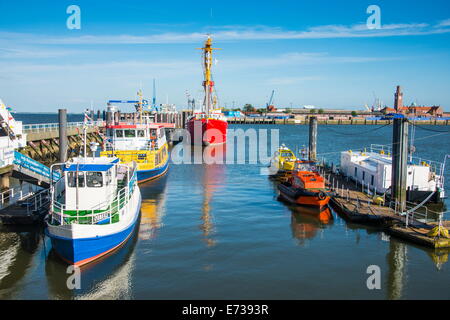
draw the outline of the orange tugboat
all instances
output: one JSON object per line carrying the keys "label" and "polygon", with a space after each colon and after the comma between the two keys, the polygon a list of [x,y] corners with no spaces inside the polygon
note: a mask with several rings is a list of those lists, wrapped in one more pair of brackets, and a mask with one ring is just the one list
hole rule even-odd
{"label": "orange tugboat", "polygon": [[300,160],[295,163],[295,167],[292,175],[287,182],[277,185],[280,192],[280,196],[289,202],[298,205],[312,206],[321,208],[327,205],[333,192],[325,187],[325,180],[317,171],[315,162],[303,160]]}

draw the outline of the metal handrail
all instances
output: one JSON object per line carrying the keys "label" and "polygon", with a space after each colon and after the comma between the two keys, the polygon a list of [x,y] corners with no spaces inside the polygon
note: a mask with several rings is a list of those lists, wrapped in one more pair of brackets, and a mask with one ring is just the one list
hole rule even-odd
{"label": "metal handrail", "polygon": [[49,189],[45,189],[40,191],[28,199],[27,200],[27,213],[34,212],[32,211],[37,211],[48,204],[50,201],[50,191]]}
{"label": "metal handrail", "polygon": [[[32,132],[53,131],[58,130],[59,128],[59,123],[41,123],[37,124],[26,124],[22,126],[23,132],[27,133]],[[103,120],[98,120],[96,121],[87,122],[86,124],[89,127],[102,126],[103,126],[104,122]],[[68,128],[78,127],[82,127],[86,123],[82,122],[68,122],[67,125]]]}
{"label": "metal handrail", "polygon": [[[32,186],[30,185],[28,192],[25,192],[22,187],[14,188],[9,189],[0,193],[0,209],[3,209],[16,203],[38,192],[37,187]],[[14,199],[15,195],[18,195],[18,197]]]}
{"label": "metal handrail", "polygon": [[[69,224],[65,222],[65,218],[70,219],[74,219],[76,223],[80,223],[80,219],[85,219],[91,222],[82,224],[95,224],[109,217],[111,224],[113,217],[120,213],[120,210],[124,208],[128,202],[130,198],[131,193],[128,192],[128,185],[120,190],[115,198],[110,202],[111,204],[109,208],[101,212],[93,213],[99,208],[101,204],[99,204],[94,208],[87,210],[76,210],[76,215],[65,214],[65,205],[57,202],[53,202],[51,213],[53,221],[58,221],[60,225]],[[80,215],[80,211],[88,212],[92,212],[89,214]],[[60,213],[55,211],[55,207],[59,209]]]}
{"label": "metal handrail", "polygon": [[[78,224],[81,218],[85,219],[90,217],[90,224],[95,224],[109,216],[109,223],[112,223],[112,218],[118,214],[119,214],[121,209],[125,208],[134,190],[136,182],[136,165],[134,162],[132,168],[127,167],[129,177],[128,184],[117,192],[117,195],[110,201],[104,201],[96,205],[94,208],[86,210],[75,210],[77,215],[64,214],[65,208],[65,204],[62,204],[52,198],[51,203],[51,222],[58,221],[61,226],[65,224],[64,218],[74,219]],[[111,203],[106,210],[96,213],[93,212],[100,209],[106,203]],[[91,214],[79,215],[80,211],[86,212],[91,211]],[[103,219],[93,219],[101,216]],[[55,209],[58,209],[61,213],[56,212]]]}

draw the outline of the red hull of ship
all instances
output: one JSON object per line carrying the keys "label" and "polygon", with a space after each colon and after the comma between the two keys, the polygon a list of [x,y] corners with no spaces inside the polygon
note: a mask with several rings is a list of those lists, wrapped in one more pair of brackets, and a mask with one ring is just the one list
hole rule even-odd
{"label": "red hull of ship", "polygon": [[191,141],[193,144],[212,145],[222,144],[226,142],[227,134],[228,123],[226,121],[217,119],[190,119],[187,124],[187,129],[191,137]]}

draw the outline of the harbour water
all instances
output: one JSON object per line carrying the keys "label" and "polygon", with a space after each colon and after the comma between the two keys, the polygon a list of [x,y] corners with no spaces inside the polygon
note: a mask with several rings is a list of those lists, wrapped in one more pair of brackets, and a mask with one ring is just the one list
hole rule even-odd
{"label": "harbour water", "polygon": [[[373,228],[348,224],[333,212],[333,221],[321,221],[303,210],[292,208],[277,200],[276,184],[260,173],[262,164],[230,164],[216,165],[194,164],[171,164],[167,177],[141,185],[142,199],[141,221],[133,239],[113,255],[82,270],[80,289],[68,290],[67,285],[67,266],[54,256],[49,240],[37,229],[8,229],[3,226],[0,232],[0,299],[443,299],[449,299],[450,264],[447,260],[450,250],[436,251],[409,244],[386,235]],[[390,145],[392,127],[358,126],[319,126],[318,154],[338,164],[339,152],[345,150],[359,150],[373,143]],[[450,151],[448,128],[427,126],[428,130],[416,129],[416,155],[441,162]],[[308,142],[308,126],[282,125],[259,125],[256,129],[279,129],[280,142],[295,150]],[[367,289],[367,267],[375,264],[381,268],[381,290]],[[446,169],[446,194],[450,194],[450,172]],[[230,125],[230,128],[248,129],[252,126]],[[27,122],[24,115],[15,118]]]}

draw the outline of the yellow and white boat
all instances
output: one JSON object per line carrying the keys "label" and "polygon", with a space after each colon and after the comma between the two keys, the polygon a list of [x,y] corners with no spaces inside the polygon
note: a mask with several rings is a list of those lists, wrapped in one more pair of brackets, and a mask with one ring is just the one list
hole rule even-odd
{"label": "yellow and white boat", "polygon": [[106,129],[107,144],[99,155],[105,157],[118,157],[122,163],[126,163],[137,162],[137,179],[139,183],[155,179],[161,177],[167,172],[169,164],[169,155],[168,146],[165,133],[165,129],[163,125],[155,124],[120,124],[108,125]]}
{"label": "yellow and white boat", "polygon": [[291,173],[294,169],[297,158],[293,152],[283,144],[283,145],[279,147],[271,161],[270,166],[277,169],[275,174],[272,175],[276,176],[283,176]]}

